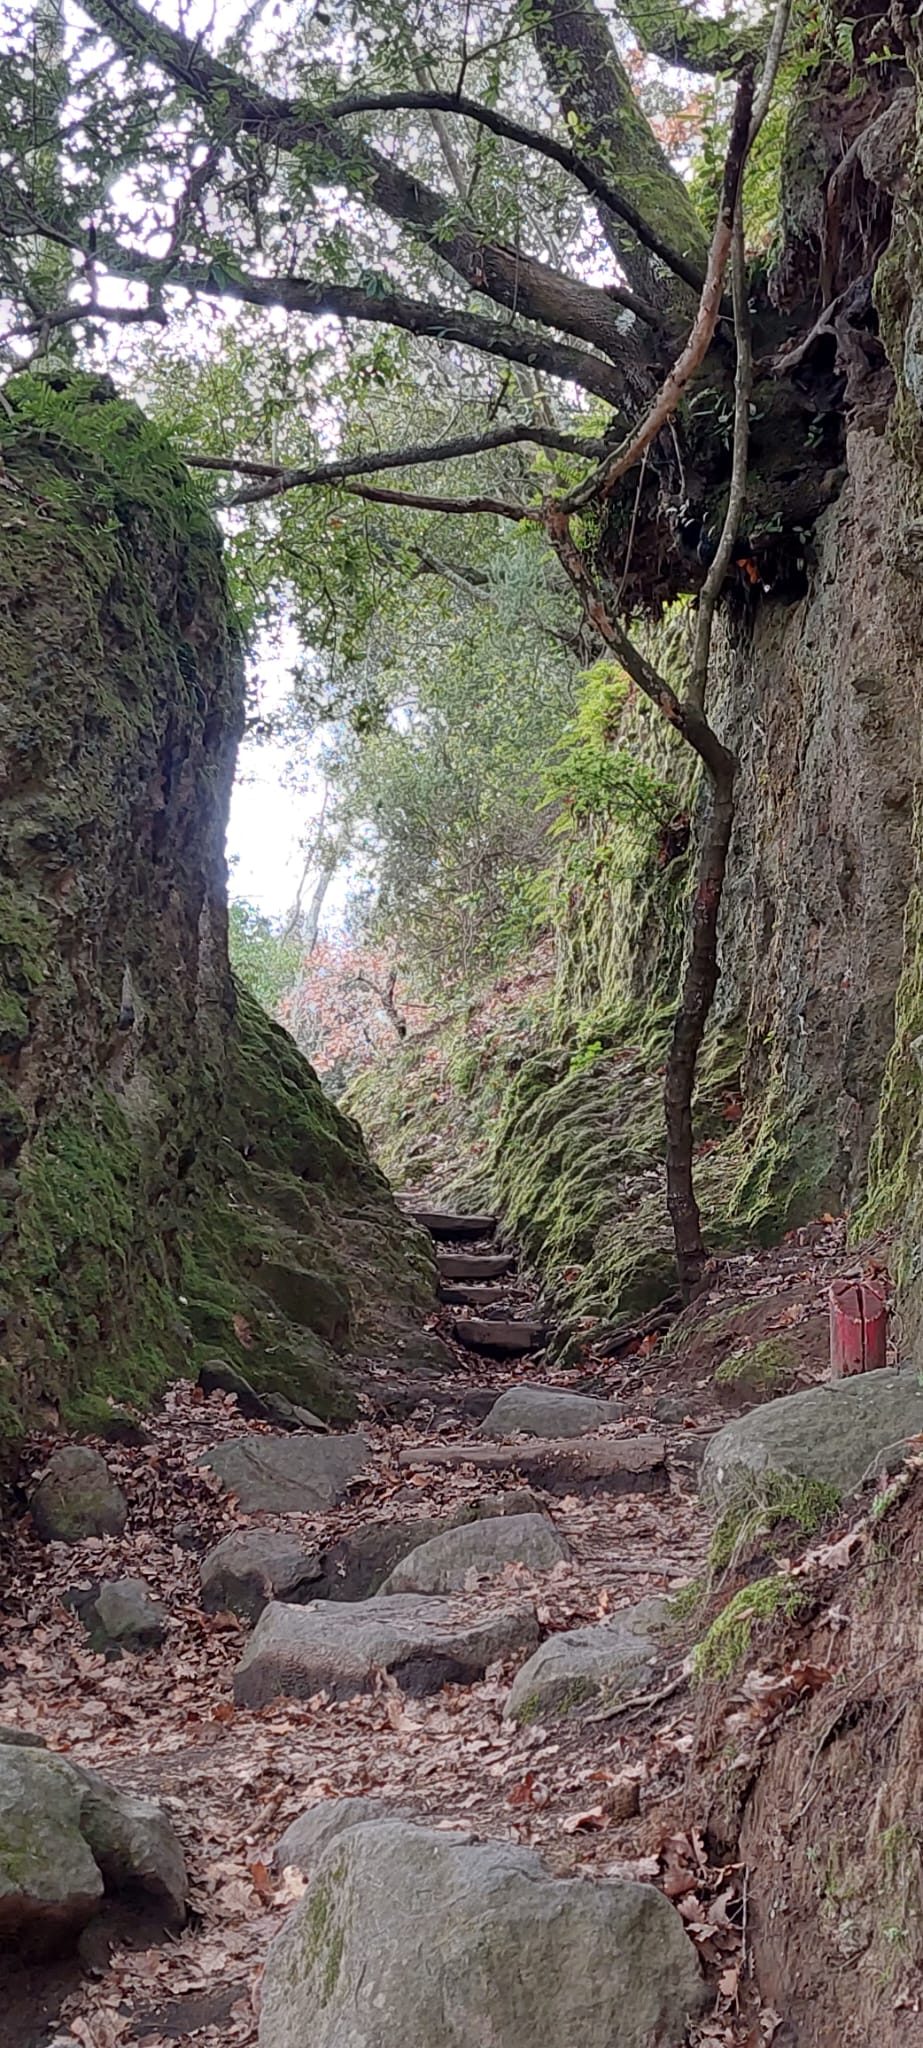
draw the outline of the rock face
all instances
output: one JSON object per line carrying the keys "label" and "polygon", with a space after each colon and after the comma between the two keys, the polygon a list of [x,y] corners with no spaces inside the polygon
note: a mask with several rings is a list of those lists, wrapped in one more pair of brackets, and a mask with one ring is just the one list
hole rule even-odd
{"label": "rock face", "polygon": [[506,1703],[506,1714],[523,1723],[576,1712],[604,1698],[608,1704],[638,1689],[647,1677],[656,1658],[668,1612],[666,1602],[652,1598],[615,1614],[607,1621],[549,1637],[518,1672]]}
{"label": "rock face", "polygon": [[243,657],[226,590],[219,536],[188,476],[160,435],[100,377],[49,372],[6,380],[0,451],[17,510],[0,535],[0,1054],[0,1230],[4,1267],[2,1351],[7,1369],[0,1430],[38,1414],[42,1397],[54,1397],[69,1423],[104,1421],[108,1395],[140,1401],[218,1353],[257,1386],[346,1419],[352,1408],[338,1365],[341,1356],[436,1355],[417,1318],[434,1303],[434,1258],[425,1237],[402,1219],[355,1126],[329,1101],[293,1044],[232,981],[228,959],[224,834],[244,699]]}
{"label": "rock face", "polygon": [[15,1940],[22,1954],[49,1954],[80,1932],[100,1905],[105,1892],[137,1887],[157,1902],[169,1924],[180,1925],[185,1917],[186,1873],[181,1848],[170,1821],[156,1804],[114,1791],[105,1781],[42,1748],[0,1746],[0,1941]]}
{"label": "rock face", "polygon": [[264,2048],[451,2048],[497,2043],[497,2048],[536,2048],[536,2043],[573,2044],[575,2048],[676,2048],[705,1999],[699,1966],[679,1916],[658,1891],[632,1882],[594,1883],[550,1878],[532,1852],[505,1843],[472,1844],[464,1835],[444,1835],[394,1820],[369,1823],[342,1832],[317,1863],[308,1891],[269,1950],[263,1982],[259,2037]]}
{"label": "rock face", "polygon": [[54,1453],[46,1473],[30,1500],[30,1511],[36,1531],[42,1540],[76,1544],[88,1537],[110,1535],[118,1537],[124,1532],[127,1516],[127,1504],[124,1496],[112,1480],[102,1455],[91,1448],[71,1445]]}
{"label": "rock face", "polygon": [[711,1439],[702,1465],[702,1494],[719,1507],[751,1491],[760,1478],[782,1475],[829,1484],[846,1495],[889,1460],[900,1463],[904,1441],[923,1430],[923,1387],[916,1372],[886,1370],[858,1375],[772,1401],[730,1422]]}
{"label": "rock face", "polygon": [[139,1653],[162,1645],[166,1634],[166,1612],[161,1603],[153,1599],[145,1582],[136,1577],[94,1585],[84,1593],[72,1594],[71,1601],[79,1613],[93,1649],[112,1658],[127,1652]]}
{"label": "rock face", "polygon": [[292,1537],[262,1529],[232,1531],[204,1556],[200,1570],[203,1608],[208,1612],[228,1610],[253,1623],[273,1599],[295,1604],[317,1597],[322,1572],[321,1559]]}
{"label": "rock face", "polygon": [[283,1435],[257,1436],[227,1440],[203,1454],[201,1462],[215,1472],[246,1513],[317,1513],[333,1507],[343,1497],[351,1480],[361,1471],[368,1454],[368,1445],[362,1436],[354,1434],[341,1436]]}
{"label": "rock face", "polygon": [[344,1797],[319,1801],[296,1818],[285,1831],[274,1848],[272,1858],[273,1867],[278,1871],[293,1865],[306,1876],[310,1876],[330,1843],[347,1830],[369,1821],[378,1821],[390,1817],[382,1800],[371,1797]]}
{"label": "rock face", "polygon": [[385,1596],[404,1593],[445,1594],[463,1591],[472,1573],[494,1578],[511,1565],[521,1565],[531,1572],[543,1572],[572,1555],[568,1545],[547,1517],[540,1515],[519,1515],[510,1517],[482,1520],[444,1532],[409,1553],[391,1572],[380,1590]]}
{"label": "rock face", "polygon": [[265,1608],[234,1676],[234,1695],[238,1704],[258,1708],[279,1697],[307,1698],[323,1690],[335,1698],[349,1698],[372,1689],[381,1670],[391,1674],[405,1692],[418,1696],[439,1690],[447,1681],[473,1682],[496,1660],[534,1647],[539,1632],[532,1608],[523,1604],[496,1605],[408,1595],[379,1596],[355,1605],[320,1603],[298,1608],[275,1603]]}
{"label": "rock face", "polygon": [[607,1422],[618,1420],[622,1412],[620,1404],[553,1388],[523,1386],[508,1390],[501,1394],[480,1427],[480,1433],[490,1438],[502,1438],[520,1434],[552,1439],[576,1437],[592,1432]]}

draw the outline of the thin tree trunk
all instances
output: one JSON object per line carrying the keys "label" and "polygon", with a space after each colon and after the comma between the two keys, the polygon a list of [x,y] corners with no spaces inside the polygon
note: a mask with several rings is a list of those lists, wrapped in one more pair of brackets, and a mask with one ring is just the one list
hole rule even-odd
{"label": "thin tree trunk", "polygon": [[700,1282],[707,1255],[695,1191],[693,1167],[693,1094],[698,1058],[719,979],[718,924],[735,811],[734,791],[736,762],[728,752],[726,769],[717,776],[710,774],[711,799],[700,852],[696,893],[693,905],[691,945],[665,1073],[664,1098],[667,1146],[666,1151],[667,1203],[673,1229],[679,1282],[686,1298]]}

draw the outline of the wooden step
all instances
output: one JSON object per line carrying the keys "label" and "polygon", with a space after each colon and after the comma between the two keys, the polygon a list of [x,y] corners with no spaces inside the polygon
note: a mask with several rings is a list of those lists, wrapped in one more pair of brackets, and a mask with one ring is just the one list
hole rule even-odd
{"label": "wooden step", "polygon": [[469,1318],[458,1318],[453,1320],[452,1328],[455,1339],[467,1348],[507,1355],[522,1355],[541,1348],[546,1341],[547,1331],[543,1325],[512,1320]]}
{"label": "wooden step", "polygon": [[502,1276],[510,1271],[515,1263],[512,1254],[485,1254],[450,1252],[440,1250],[437,1254],[437,1270],[440,1281],[488,1281]]}
{"label": "wooden step", "polygon": [[461,1307],[484,1308],[492,1305],[505,1298],[506,1290],[500,1285],[478,1286],[440,1282],[438,1292],[440,1301],[450,1306]]}
{"label": "wooden step", "polygon": [[435,1239],[449,1241],[457,1239],[463,1240],[484,1238],[493,1235],[497,1225],[496,1216],[417,1208],[405,1210],[413,1221],[430,1232]]}
{"label": "wooden step", "polygon": [[661,1492],[669,1487],[665,1440],[652,1435],[621,1439],[588,1436],[580,1439],[538,1440],[519,1446],[486,1445],[482,1442],[433,1445],[401,1451],[398,1464],[404,1470],[422,1470],[433,1467],[454,1468],[465,1465],[484,1472],[514,1470],[550,1493],[562,1495],[571,1492],[584,1495]]}

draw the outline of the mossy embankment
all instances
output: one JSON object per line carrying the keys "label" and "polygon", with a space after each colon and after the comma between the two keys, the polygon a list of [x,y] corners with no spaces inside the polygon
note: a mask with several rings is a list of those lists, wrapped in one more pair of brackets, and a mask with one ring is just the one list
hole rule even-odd
{"label": "mossy embankment", "polygon": [[426,1349],[415,1314],[433,1298],[429,1250],[401,1220],[352,1123],[331,1105],[291,1041],[233,986],[227,956],[224,832],[244,700],[242,648],[223,578],[220,538],[205,501],[160,434],[103,379],[27,376],[8,381],[0,423],[5,515],[0,532],[0,1230],[0,1432],[10,1434],[52,1407],[67,1421],[93,1422],[113,1398],[145,1400],[171,1375],[220,1350],[264,1382],[337,1412],[351,1406],[341,1364],[385,1345]]}

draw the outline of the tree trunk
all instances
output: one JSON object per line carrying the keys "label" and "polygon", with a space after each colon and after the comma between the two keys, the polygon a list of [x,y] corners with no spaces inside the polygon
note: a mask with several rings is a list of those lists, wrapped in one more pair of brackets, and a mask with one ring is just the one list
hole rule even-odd
{"label": "tree trunk", "polygon": [[692,940],[665,1073],[664,1099],[667,1133],[667,1202],[674,1233],[679,1284],[687,1299],[701,1280],[706,1258],[693,1172],[693,1095],[697,1061],[719,978],[718,927],[728,854],[735,813],[734,792],[736,761],[727,753],[725,767],[710,775],[711,799],[703,833],[692,919]]}

